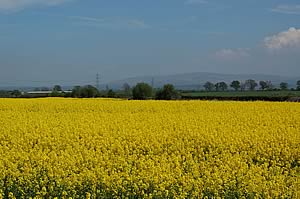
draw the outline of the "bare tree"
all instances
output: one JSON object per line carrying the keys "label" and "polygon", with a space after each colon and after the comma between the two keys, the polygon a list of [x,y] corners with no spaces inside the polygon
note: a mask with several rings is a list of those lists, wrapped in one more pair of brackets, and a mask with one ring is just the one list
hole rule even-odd
{"label": "bare tree", "polygon": [[256,81],[252,79],[248,79],[247,81],[246,79],[245,85],[246,83],[246,88],[247,88],[252,91],[256,90],[255,89],[258,85]]}

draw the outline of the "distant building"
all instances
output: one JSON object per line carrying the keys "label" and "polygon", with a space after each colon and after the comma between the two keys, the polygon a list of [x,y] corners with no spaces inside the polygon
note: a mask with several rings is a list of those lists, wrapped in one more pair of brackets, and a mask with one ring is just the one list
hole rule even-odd
{"label": "distant building", "polygon": [[[31,95],[40,94],[50,94],[53,92],[51,91],[28,91],[30,92],[26,92],[26,94],[33,94]],[[58,93],[62,93],[60,90]]]}
{"label": "distant building", "polygon": [[[51,93],[52,95],[53,91],[27,91],[29,92],[24,92],[23,96],[24,95],[28,97],[48,97]],[[66,91],[57,91],[57,93],[72,93],[72,91],[68,91],[70,90]]]}

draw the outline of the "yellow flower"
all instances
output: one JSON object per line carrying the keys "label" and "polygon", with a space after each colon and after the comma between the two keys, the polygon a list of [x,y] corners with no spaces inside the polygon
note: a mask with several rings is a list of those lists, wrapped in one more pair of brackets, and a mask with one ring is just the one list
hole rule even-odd
{"label": "yellow flower", "polygon": [[299,176],[300,160],[299,146],[300,140],[300,103],[246,102],[168,101],[134,101],[99,99],[49,99],[0,99],[0,198],[9,198],[32,196],[36,198],[46,197],[53,198],[83,198],[127,197],[154,198],[229,198],[238,195],[242,198],[297,198],[299,194],[300,180]]}

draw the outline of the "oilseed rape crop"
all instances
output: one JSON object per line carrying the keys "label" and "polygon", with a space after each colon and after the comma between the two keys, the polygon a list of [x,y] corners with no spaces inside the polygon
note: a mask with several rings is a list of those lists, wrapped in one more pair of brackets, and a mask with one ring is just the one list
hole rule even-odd
{"label": "oilseed rape crop", "polygon": [[135,101],[104,99],[4,99],[0,99],[0,198],[250,198],[300,198],[300,103],[294,103],[191,101]]}

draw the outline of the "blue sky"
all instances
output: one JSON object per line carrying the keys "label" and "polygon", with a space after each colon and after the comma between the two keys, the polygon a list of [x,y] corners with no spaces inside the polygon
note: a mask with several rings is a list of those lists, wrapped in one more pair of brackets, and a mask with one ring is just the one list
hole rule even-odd
{"label": "blue sky", "polygon": [[86,84],[95,82],[96,73],[100,73],[102,82],[143,75],[152,75],[186,73],[192,72],[241,73],[259,73],[292,76],[300,76],[300,0],[225,0],[96,0],[0,0],[0,84],[5,85],[56,84]]}

